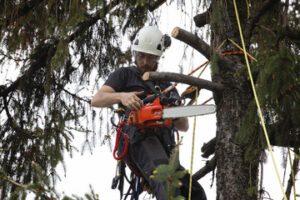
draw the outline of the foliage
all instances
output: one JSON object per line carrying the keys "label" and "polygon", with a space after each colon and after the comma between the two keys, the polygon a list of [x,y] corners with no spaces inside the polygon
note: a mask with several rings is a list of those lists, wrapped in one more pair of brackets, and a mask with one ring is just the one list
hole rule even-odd
{"label": "foliage", "polygon": [[175,193],[176,189],[180,187],[182,184],[180,180],[186,173],[186,171],[177,171],[177,170],[179,166],[179,146],[176,146],[173,150],[169,160],[169,164],[163,164],[158,166],[153,173],[154,174],[150,177],[154,180],[160,182],[166,182],[167,186],[167,198],[170,200],[180,200],[185,198],[181,196],[179,196],[175,197]]}
{"label": "foliage", "polygon": [[[127,32],[131,35],[144,24],[147,17],[148,3],[143,6],[136,5],[136,1],[99,1],[91,0],[87,1],[53,0],[46,1],[34,0],[28,1],[22,0],[20,1],[0,1],[0,8],[1,21],[0,26],[0,44],[1,48],[0,55],[0,64],[5,68],[12,61],[16,61],[19,76],[10,82],[4,81],[0,87],[0,112],[1,116],[0,133],[0,160],[1,170],[15,181],[21,184],[37,184],[37,179],[31,163],[35,163],[43,169],[44,173],[53,175],[53,179],[48,183],[54,185],[56,177],[55,167],[64,161],[63,155],[66,150],[71,154],[74,149],[72,142],[75,132],[82,132],[87,134],[87,138],[93,137],[95,133],[94,126],[89,125],[96,115],[92,113],[90,106],[90,99],[80,97],[80,91],[94,79],[97,85],[100,78],[105,76],[113,69],[132,62],[130,53],[121,51],[121,35]],[[0,192],[0,199],[5,199],[10,192],[16,191],[16,186],[6,181],[2,181]]]}
{"label": "foliage", "polygon": [[[299,80],[300,76],[299,70],[300,64],[299,47],[298,41],[284,36],[282,31],[283,26],[278,22],[284,20],[282,16],[273,16],[274,10],[269,10],[260,21],[264,24],[264,29],[258,26],[252,40],[257,44],[252,50],[257,56],[258,62],[252,63],[252,71],[254,75],[256,88],[260,103],[263,110],[264,118],[271,140],[278,144],[285,145],[282,141],[291,141],[299,136],[299,116],[295,113],[299,112],[300,92],[300,84]],[[246,115],[245,115],[242,126],[236,138],[238,142],[248,144],[246,158],[251,160],[259,154],[261,147],[265,147],[266,145],[261,126],[257,116],[257,110],[253,100],[249,103]],[[294,19],[287,22],[293,27]],[[290,9],[290,16],[293,16],[294,9]]]}

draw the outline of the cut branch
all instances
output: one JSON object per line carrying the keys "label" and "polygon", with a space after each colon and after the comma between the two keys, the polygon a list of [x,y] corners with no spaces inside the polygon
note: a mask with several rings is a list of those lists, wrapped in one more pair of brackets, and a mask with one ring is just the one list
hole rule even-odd
{"label": "cut branch", "polygon": [[172,32],[172,37],[173,37],[187,44],[195,49],[202,54],[209,60],[211,56],[210,53],[210,46],[204,41],[195,35],[189,32],[178,27],[175,27]]}
{"label": "cut branch", "polygon": [[207,161],[205,166],[198,171],[194,174],[193,173],[193,178],[196,180],[198,180],[205,176],[207,174],[214,170],[216,168],[217,160],[215,155],[211,160]]}
{"label": "cut branch", "polygon": [[215,153],[216,138],[213,138],[213,139],[209,141],[210,142],[204,144],[201,149],[202,155],[202,157],[207,158],[211,155]]}
{"label": "cut branch", "polygon": [[142,76],[143,80],[151,80],[166,81],[183,83],[194,86],[197,86],[201,88],[201,89],[205,89],[209,90],[213,92],[220,93],[225,89],[224,85],[217,83],[216,83],[202,79],[197,78],[190,76],[185,75],[176,73],[164,72],[147,72]]}
{"label": "cut branch", "polygon": [[211,8],[210,8],[205,12],[197,15],[193,18],[195,23],[197,27],[202,27],[207,24],[209,23],[210,19],[210,12]]}

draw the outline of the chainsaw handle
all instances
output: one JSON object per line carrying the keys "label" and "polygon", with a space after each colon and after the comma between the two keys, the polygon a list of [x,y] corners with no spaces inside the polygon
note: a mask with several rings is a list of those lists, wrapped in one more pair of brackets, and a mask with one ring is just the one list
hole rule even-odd
{"label": "chainsaw handle", "polygon": [[150,95],[152,96],[148,96],[145,98],[143,100],[144,105],[148,103],[150,103],[154,101],[157,97],[156,95]]}

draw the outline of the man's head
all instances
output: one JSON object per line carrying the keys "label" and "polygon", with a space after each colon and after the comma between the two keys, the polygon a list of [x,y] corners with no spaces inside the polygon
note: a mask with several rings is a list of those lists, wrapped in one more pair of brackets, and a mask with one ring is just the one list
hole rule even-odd
{"label": "man's head", "polygon": [[156,27],[152,26],[148,26],[150,27],[145,27],[140,30],[137,34],[133,42],[132,47],[132,51],[138,68],[141,72],[142,74],[147,71],[156,71],[159,59],[163,52],[171,43],[170,37],[166,35],[163,35],[161,31]]}

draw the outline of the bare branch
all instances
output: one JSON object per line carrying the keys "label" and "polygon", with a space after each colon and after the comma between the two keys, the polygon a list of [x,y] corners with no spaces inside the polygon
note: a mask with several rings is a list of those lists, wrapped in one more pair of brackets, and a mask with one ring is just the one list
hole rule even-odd
{"label": "bare branch", "polygon": [[224,90],[224,85],[205,80],[190,76],[176,73],[164,72],[147,72],[142,76],[143,80],[150,80],[167,81],[183,83],[190,85],[197,86],[203,89],[205,89],[209,90],[213,92],[220,93]]}
{"label": "bare branch", "polygon": [[211,55],[210,54],[210,46],[204,41],[197,36],[185,30],[178,27],[175,27],[172,32],[172,37],[173,37],[187,44],[195,49],[202,54],[208,59],[210,59]]}
{"label": "bare branch", "polygon": [[216,156],[214,156],[211,160],[207,161],[205,166],[198,171],[194,174],[193,173],[193,178],[196,180],[198,180],[205,176],[207,174],[212,171],[216,168],[217,162]]}

